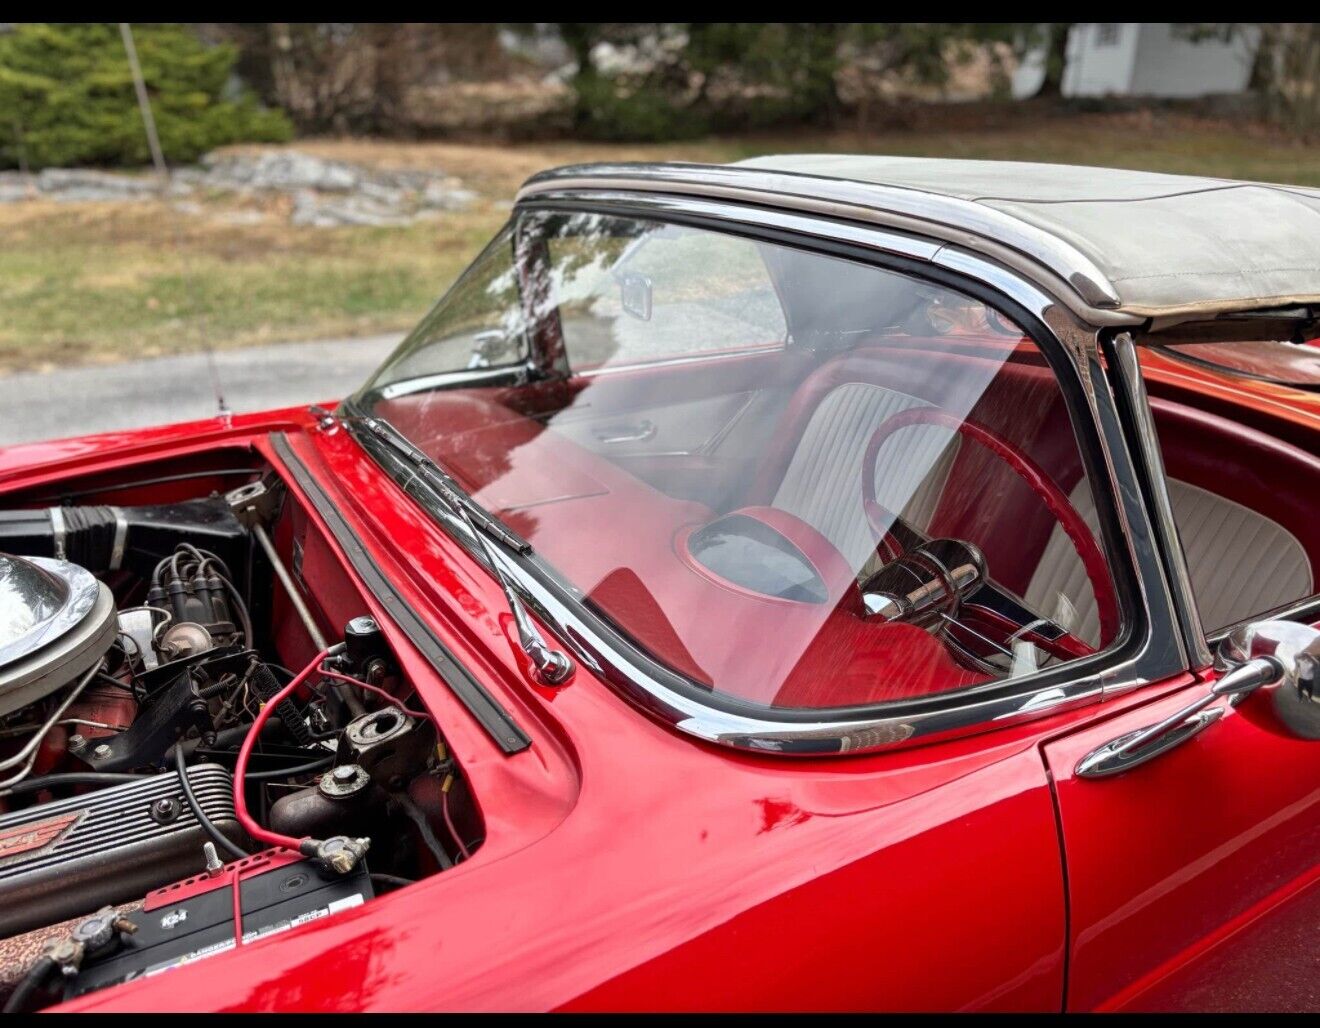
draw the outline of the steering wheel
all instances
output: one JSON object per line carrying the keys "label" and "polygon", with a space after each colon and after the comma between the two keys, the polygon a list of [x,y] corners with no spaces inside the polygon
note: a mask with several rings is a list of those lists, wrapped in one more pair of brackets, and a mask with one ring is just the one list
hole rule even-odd
{"label": "steering wheel", "polygon": [[[1027,455],[980,423],[956,416],[936,407],[913,407],[894,414],[881,424],[872,435],[863,459],[862,498],[868,521],[880,543],[894,558],[902,554],[902,546],[890,529],[895,516],[876,500],[875,468],[881,446],[899,430],[916,425],[937,425],[951,429],[982,445],[1007,465],[1036,493],[1061,526],[1079,557],[1096,598],[1102,639],[1112,639],[1116,635],[1119,622],[1117,603],[1103,554],[1082,517],[1053,479]],[[1067,640],[1087,653],[1095,651],[1083,641],[1067,633]]]}

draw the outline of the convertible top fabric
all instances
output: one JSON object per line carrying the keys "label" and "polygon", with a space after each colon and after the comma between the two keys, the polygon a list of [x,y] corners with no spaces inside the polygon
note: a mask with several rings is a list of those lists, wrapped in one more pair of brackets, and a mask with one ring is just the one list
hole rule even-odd
{"label": "convertible top fabric", "polygon": [[1020,162],[825,154],[762,157],[738,162],[738,166],[831,178],[939,194],[990,207],[1071,244],[1104,271],[1120,297],[1122,311],[1145,316],[1205,312],[1320,301],[1320,190],[1295,186],[1089,167]]}

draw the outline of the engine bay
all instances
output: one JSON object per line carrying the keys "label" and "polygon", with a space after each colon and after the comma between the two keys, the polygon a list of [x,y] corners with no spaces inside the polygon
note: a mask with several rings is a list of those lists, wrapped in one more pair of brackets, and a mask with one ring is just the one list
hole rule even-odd
{"label": "engine bay", "polygon": [[0,513],[0,984],[7,1011],[35,1010],[86,991],[161,972],[368,901],[466,861],[483,839],[481,816],[445,739],[340,565],[334,603],[318,596],[303,573],[308,549],[317,548],[323,570],[328,550],[279,478],[247,452],[246,467],[198,470],[7,502]]}

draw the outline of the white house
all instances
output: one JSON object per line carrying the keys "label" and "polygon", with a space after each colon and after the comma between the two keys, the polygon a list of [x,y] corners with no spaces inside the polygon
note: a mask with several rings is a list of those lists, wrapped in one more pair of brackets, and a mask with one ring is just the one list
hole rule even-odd
{"label": "white house", "polygon": [[[1239,28],[1227,41],[1217,34],[1198,38],[1182,26],[1170,23],[1077,23],[1069,31],[1061,92],[1066,97],[1140,96],[1164,98],[1187,98],[1243,92],[1247,87],[1259,40],[1259,31],[1250,25]],[[1045,79],[1045,52],[1043,46],[1026,55],[1013,77],[1012,90],[1015,99],[1036,95]]]}

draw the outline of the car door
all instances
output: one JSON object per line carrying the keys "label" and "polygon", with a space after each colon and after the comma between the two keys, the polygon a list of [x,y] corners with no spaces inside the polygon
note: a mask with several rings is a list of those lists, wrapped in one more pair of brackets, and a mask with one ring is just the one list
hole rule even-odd
{"label": "car door", "polygon": [[1218,700],[1225,713],[1201,733],[1143,764],[1110,777],[1088,778],[1077,774],[1079,761],[1105,743],[1158,721],[1205,694],[1212,676],[1137,708],[1046,744],[1045,753],[1056,788],[1069,887],[1070,959],[1067,1006],[1071,1010],[1313,1010],[1316,994],[1315,926],[1320,920],[1320,744],[1274,732],[1246,710],[1259,699],[1250,696],[1237,710]]}
{"label": "car door", "polygon": [[[1117,738],[1161,722],[1206,695],[1223,674],[1207,665],[1222,631],[1207,638],[1202,617],[1212,619],[1211,632],[1223,623],[1264,622],[1255,605],[1306,551],[1257,552],[1261,539],[1289,540],[1289,533],[1272,535],[1266,517],[1245,504],[1253,494],[1202,496],[1195,507],[1179,506],[1177,484],[1195,470],[1179,446],[1194,445],[1157,420],[1140,377],[1133,377],[1132,409],[1151,488],[1145,491],[1153,520],[1168,526],[1164,556],[1170,580],[1180,583],[1178,604],[1190,651],[1200,651],[1192,683],[1175,689],[1146,685],[1152,701],[1048,742],[1043,750],[1055,787],[1069,888],[1070,922],[1068,1010],[1313,1010],[1320,967],[1314,955],[1314,929],[1320,909],[1320,742],[1305,740],[1266,714],[1271,706],[1263,694],[1210,702],[1197,718],[1202,730],[1183,732],[1184,718],[1162,740],[1176,740],[1159,754],[1112,774],[1079,773],[1079,764]],[[1223,473],[1198,484],[1226,488],[1228,467],[1239,455],[1200,436],[1200,447],[1215,446]],[[1116,364],[1136,369],[1130,349],[1118,348]],[[1259,474],[1270,475],[1257,451],[1250,451]],[[1275,472],[1273,481],[1289,481],[1292,476]],[[1220,572],[1237,566],[1233,579]]]}

